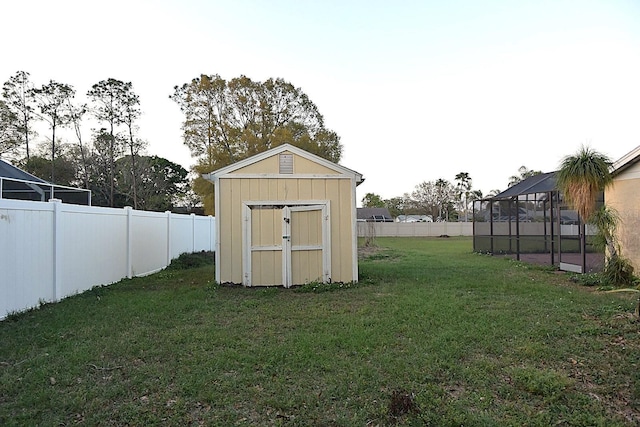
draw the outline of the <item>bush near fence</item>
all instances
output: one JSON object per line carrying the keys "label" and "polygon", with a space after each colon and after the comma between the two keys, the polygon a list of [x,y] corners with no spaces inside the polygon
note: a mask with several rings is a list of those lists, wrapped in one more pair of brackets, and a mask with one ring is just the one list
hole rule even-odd
{"label": "bush near fence", "polygon": [[0,320],[9,313],[36,307],[43,302],[53,302],[96,286],[110,284],[125,278],[150,274],[160,270],[169,265],[171,260],[183,253],[215,250],[215,218],[154,212],[138,211],[130,208],[118,209],[65,204],[58,201],[40,202],[0,199]]}

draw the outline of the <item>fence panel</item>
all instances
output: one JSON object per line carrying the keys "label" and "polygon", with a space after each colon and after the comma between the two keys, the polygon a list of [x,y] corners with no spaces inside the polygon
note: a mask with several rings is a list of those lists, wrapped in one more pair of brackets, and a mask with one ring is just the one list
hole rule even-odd
{"label": "fence panel", "polygon": [[435,237],[443,235],[454,236],[473,236],[473,222],[423,222],[417,223],[389,222],[358,222],[358,237]]}
{"label": "fence panel", "polygon": [[201,251],[214,251],[216,241],[215,218],[211,217],[194,216],[195,223],[194,234],[194,252]]}
{"label": "fence panel", "polygon": [[158,271],[167,266],[170,261],[167,254],[169,242],[168,229],[168,221],[166,213],[137,211],[131,210],[131,276],[142,276]]}
{"label": "fence panel", "polygon": [[54,241],[53,230],[53,206],[49,204],[10,200],[5,200],[0,203],[0,319],[4,318],[7,312],[13,310],[22,310],[37,305],[40,300],[49,301],[54,299],[53,272],[53,259],[51,255]]}
{"label": "fence panel", "polygon": [[113,283],[127,276],[127,217],[125,212],[121,209],[68,205],[59,203],[59,210],[58,229],[60,233],[59,240],[59,249],[51,255],[59,258],[58,264],[60,268],[59,285],[61,293],[61,297],[84,291],[98,285]]}
{"label": "fence panel", "polygon": [[215,218],[190,215],[136,211],[130,208],[117,209],[64,204],[57,201],[41,202],[0,199],[0,320],[4,319],[8,313],[36,307],[42,302],[52,302],[99,285],[106,285],[127,277],[146,275],[166,267],[172,259],[183,253],[204,250],[215,250]]}
{"label": "fence panel", "polygon": [[193,243],[194,225],[194,219],[195,215],[183,215],[171,214],[170,219],[170,230],[171,246],[172,250],[171,257],[174,258],[178,257],[182,253],[190,253],[195,252]]}

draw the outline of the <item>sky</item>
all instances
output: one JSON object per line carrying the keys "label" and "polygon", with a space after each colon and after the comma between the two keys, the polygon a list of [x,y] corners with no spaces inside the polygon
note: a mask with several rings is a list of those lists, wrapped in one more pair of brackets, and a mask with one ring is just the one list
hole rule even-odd
{"label": "sky", "polygon": [[469,172],[474,191],[504,190],[520,166],[544,172],[555,171],[564,156],[574,154],[584,144],[616,160],[640,144],[640,1],[634,0],[424,0],[420,1],[302,0],[113,0],[106,2],[63,0],[23,0],[2,4],[0,83],[7,80],[19,70],[27,71],[37,86],[52,80],[73,85],[80,101],[94,83],[111,78],[131,82],[141,101],[140,136],[149,143],[147,151],[183,165],[187,170],[195,161],[182,141],[181,125],[184,117],[169,96],[175,87],[203,74],[218,74],[227,80],[243,75],[257,81],[280,77],[303,90],[321,111],[327,127],[339,134],[344,149],[341,164],[362,174],[366,181],[357,188],[358,201],[368,192],[386,199],[412,192],[419,183],[443,178],[453,182],[458,172]]}

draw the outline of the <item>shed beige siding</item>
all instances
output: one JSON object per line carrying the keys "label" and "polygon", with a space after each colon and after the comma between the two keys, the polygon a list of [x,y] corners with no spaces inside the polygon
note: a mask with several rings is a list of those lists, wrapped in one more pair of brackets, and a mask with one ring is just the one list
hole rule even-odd
{"label": "shed beige siding", "polygon": [[639,161],[615,176],[613,185],[606,190],[605,195],[605,199],[606,203],[617,211],[620,217],[621,221],[618,232],[618,235],[623,255],[631,261],[636,271],[640,271],[640,165]]}
{"label": "shed beige siding", "polygon": [[289,202],[302,200],[309,201],[329,201],[331,222],[331,249],[332,281],[351,281],[358,278],[353,278],[352,243],[353,228],[351,210],[355,203],[352,198],[352,185],[349,179],[332,178],[328,179],[300,178],[221,178],[219,190],[221,194],[231,194],[230,202],[220,203],[221,210],[217,218],[221,229],[231,232],[220,232],[220,259],[233,260],[233,262],[222,262],[220,266],[220,278],[222,282],[242,283],[242,242],[237,237],[242,235],[242,215],[243,201],[273,201]]}

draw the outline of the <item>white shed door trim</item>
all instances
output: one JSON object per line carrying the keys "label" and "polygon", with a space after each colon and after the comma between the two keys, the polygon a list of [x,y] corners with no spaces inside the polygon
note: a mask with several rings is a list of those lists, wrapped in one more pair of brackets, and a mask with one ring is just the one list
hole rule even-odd
{"label": "white shed door trim", "polygon": [[[331,234],[329,201],[249,201],[243,203],[243,286],[270,285],[276,285],[280,284],[287,287],[297,284],[293,272],[295,254],[301,255],[305,252],[310,254],[321,250],[321,270],[320,277],[307,278],[310,280],[320,280],[328,283],[331,279]],[[254,227],[252,209],[282,210],[282,241],[255,242],[252,241]],[[256,252],[271,252],[278,255],[274,259],[281,257],[281,264],[282,278],[281,283],[254,283],[253,260]],[[294,244],[298,239],[295,229],[296,214],[318,211],[320,217],[321,237],[321,242],[305,242]]]}

